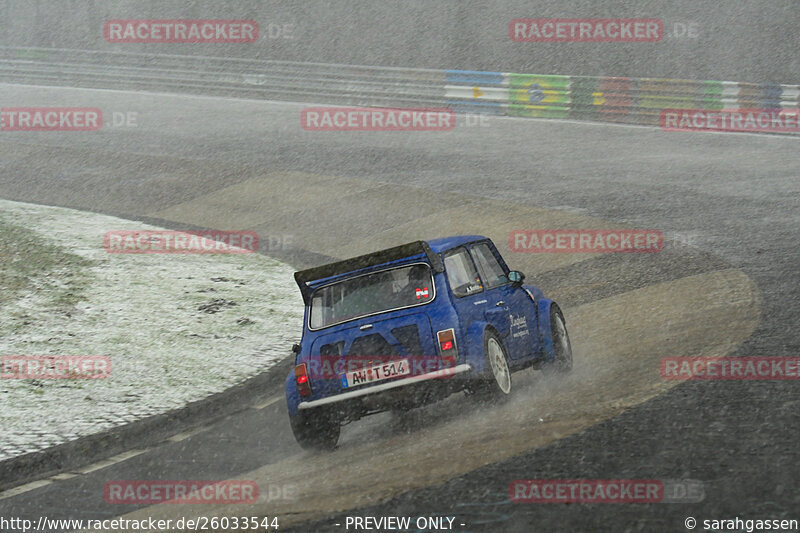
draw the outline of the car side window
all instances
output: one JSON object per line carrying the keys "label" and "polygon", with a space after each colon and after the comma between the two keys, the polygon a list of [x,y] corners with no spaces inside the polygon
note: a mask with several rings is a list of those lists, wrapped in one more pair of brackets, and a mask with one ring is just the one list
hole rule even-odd
{"label": "car side window", "polygon": [[471,258],[465,248],[460,248],[446,254],[444,259],[445,267],[450,287],[454,295],[459,297],[474,294],[483,290],[482,284]]}
{"label": "car side window", "polygon": [[489,289],[508,283],[508,278],[503,268],[497,260],[488,245],[486,243],[471,247],[471,252],[486,288]]}

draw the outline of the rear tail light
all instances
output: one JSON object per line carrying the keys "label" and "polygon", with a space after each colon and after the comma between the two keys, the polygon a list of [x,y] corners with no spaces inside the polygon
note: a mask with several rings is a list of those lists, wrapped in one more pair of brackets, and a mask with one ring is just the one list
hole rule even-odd
{"label": "rear tail light", "polygon": [[437,338],[440,350],[440,355],[443,362],[448,366],[454,365],[458,358],[458,352],[456,342],[454,328],[448,329],[437,332]]}
{"label": "rear tail light", "polygon": [[301,397],[307,397],[312,395],[312,391],[308,376],[306,364],[304,363],[296,366],[294,370],[295,378],[298,392]]}

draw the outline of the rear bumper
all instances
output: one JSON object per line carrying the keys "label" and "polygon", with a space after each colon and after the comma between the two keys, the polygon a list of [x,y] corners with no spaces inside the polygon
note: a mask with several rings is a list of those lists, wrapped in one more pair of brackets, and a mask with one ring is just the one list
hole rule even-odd
{"label": "rear bumper", "polygon": [[349,400],[406,386],[413,385],[430,380],[443,378],[466,372],[472,370],[472,366],[468,364],[461,364],[451,368],[441,369],[433,372],[398,380],[391,381],[366,388],[354,390],[315,400],[301,402],[298,406],[299,411]]}

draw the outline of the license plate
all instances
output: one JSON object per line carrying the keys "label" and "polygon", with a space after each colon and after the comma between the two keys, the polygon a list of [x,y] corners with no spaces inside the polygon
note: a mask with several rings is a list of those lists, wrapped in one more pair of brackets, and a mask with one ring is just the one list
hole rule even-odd
{"label": "license plate", "polygon": [[342,388],[348,388],[409,374],[410,370],[408,360],[404,359],[369,366],[362,369],[349,372],[341,375],[341,382]]}

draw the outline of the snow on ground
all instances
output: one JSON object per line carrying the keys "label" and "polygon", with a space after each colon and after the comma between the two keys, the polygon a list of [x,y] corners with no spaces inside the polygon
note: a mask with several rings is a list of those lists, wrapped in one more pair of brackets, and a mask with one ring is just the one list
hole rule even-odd
{"label": "snow on ground", "polygon": [[290,353],[290,346],[300,338],[303,306],[289,266],[258,254],[108,254],[103,247],[103,236],[107,231],[161,229],[156,227],[114,217],[67,209],[0,200],[0,216],[8,222],[29,228],[47,240],[93,263],[76,274],[86,277],[84,298],[67,311],[54,309],[47,292],[31,290],[0,308],[0,355],[109,355],[113,371],[105,380],[47,379],[34,380],[0,379],[0,460],[48,447],[185,405],[226,389],[265,370]]}

